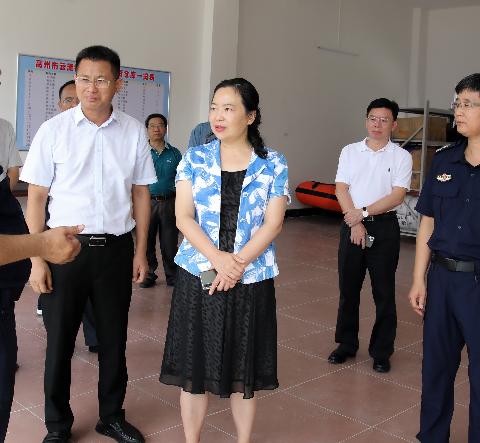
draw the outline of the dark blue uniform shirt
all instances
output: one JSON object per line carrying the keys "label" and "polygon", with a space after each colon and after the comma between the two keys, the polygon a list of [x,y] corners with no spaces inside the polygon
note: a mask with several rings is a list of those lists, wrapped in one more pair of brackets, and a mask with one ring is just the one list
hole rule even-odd
{"label": "dark blue uniform shirt", "polygon": [[480,166],[474,167],[466,161],[464,152],[467,145],[466,140],[462,140],[436,153],[415,209],[422,214],[434,218],[434,231],[428,243],[430,249],[445,257],[467,260],[480,260]]}
{"label": "dark blue uniform shirt", "polygon": [[[19,203],[10,191],[10,184],[8,176],[0,182],[0,234],[24,234],[29,232],[24,220],[22,209]],[[12,288],[23,287],[28,279],[31,265],[29,260],[23,260],[0,267],[0,288]],[[0,166],[0,175],[3,170],[2,166]]]}

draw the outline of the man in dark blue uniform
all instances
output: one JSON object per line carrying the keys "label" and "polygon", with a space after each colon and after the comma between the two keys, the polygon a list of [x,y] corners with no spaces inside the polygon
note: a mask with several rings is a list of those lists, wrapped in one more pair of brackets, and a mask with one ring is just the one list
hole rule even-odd
{"label": "man in dark blue uniform", "polygon": [[[470,403],[469,443],[480,443],[480,211],[480,73],[469,76],[460,81],[455,89],[457,95],[453,107],[458,132],[465,138],[438,151],[434,158],[416,208],[422,217],[417,236],[417,245],[412,287],[409,294],[410,303],[416,312],[424,318],[422,389],[420,428],[417,438],[423,443],[445,443],[449,441],[450,427],[454,406],[454,381],[460,363],[462,348],[467,345],[469,357]],[[428,267],[427,286],[424,278]]]}

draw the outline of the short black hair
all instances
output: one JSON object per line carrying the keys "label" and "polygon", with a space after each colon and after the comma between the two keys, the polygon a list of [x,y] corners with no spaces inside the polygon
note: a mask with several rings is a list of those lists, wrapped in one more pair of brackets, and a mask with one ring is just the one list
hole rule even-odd
{"label": "short black hair", "polygon": [[148,127],[148,125],[151,119],[156,118],[160,118],[163,122],[165,127],[167,127],[167,118],[163,115],[159,113],[153,113],[148,116],[145,121],[145,126]]}
{"label": "short black hair", "polygon": [[480,93],[480,73],[473,73],[475,74],[471,74],[464,78],[457,84],[455,88],[455,92],[458,94],[466,90],[467,90]]}
{"label": "short black hair", "polygon": [[75,69],[77,73],[80,62],[84,59],[95,61],[105,61],[110,63],[113,75],[115,79],[119,79],[120,69],[120,60],[119,56],[116,52],[109,48],[104,46],[99,45],[95,45],[83,49],[79,52],[76,58],[76,65]]}
{"label": "short black hair", "polygon": [[368,118],[369,113],[372,109],[381,108],[385,108],[389,109],[392,113],[393,117],[393,120],[396,121],[398,116],[399,110],[399,106],[395,101],[385,98],[378,98],[372,101],[371,101],[367,108],[366,115]]}
{"label": "short black hair", "polygon": [[66,87],[73,84],[74,86],[75,82],[74,80],[69,80],[71,81],[68,81],[61,86],[59,90],[59,100],[61,100],[61,96],[64,89]]}

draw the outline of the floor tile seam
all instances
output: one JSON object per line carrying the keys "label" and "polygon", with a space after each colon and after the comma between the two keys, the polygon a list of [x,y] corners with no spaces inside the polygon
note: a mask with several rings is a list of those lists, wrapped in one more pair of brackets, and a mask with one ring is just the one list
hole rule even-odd
{"label": "floor tile seam", "polygon": [[145,437],[153,437],[169,431],[175,429],[183,427],[184,426],[180,423],[181,424],[174,425],[164,429],[148,434],[145,435]]}
{"label": "floor tile seam", "polygon": [[137,385],[133,385],[135,389],[155,399],[160,401],[166,405],[171,407],[177,410],[181,410],[180,409],[179,405],[174,404],[166,400],[158,395],[147,390],[142,387]]}
{"label": "floor tile seam", "polygon": [[320,279],[320,277],[315,277],[306,279],[292,281],[281,283],[275,283],[275,287],[277,288],[284,287],[288,287],[293,285],[297,285],[303,283],[307,283],[316,281]]}
{"label": "floor tile seam", "polygon": [[278,344],[282,344],[287,343],[294,340],[299,339],[305,338],[310,336],[313,335],[325,332],[331,330],[323,328],[321,329],[309,332],[303,335],[297,337],[293,337],[287,338],[280,340],[278,340]]}
{"label": "floor tile seam", "polygon": [[412,326],[423,329],[423,325],[415,323],[405,320],[398,319],[397,322],[400,323],[410,326]]}
{"label": "floor tile seam", "polygon": [[373,426],[370,426],[370,427],[361,431],[342,440],[337,442],[338,443],[344,443],[352,440],[372,430],[376,430],[391,437],[392,437],[411,443],[411,440],[405,439],[405,438],[392,433],[390,433],[381,429],[377,429]]}
{"label": "floor tile seam", "polygon": [[408,385],[400,383],[394,380],[389,379],[380,375],[379,373],[375,372],[375,373],[368,371],[366,371],[360,368],[352,368],[354,371],[371,377],[384,382],[390,384],[406,389],[419,393],[421,393],[421,389]]}
{"label": "floor tile seam", "polygon": [[390,421],[414,409],[419,406],[420,406],[421,402],[416,402],[404,410],[398,412],[392,416],[385,419],[374,425],[372,425],[372,428],[377,428]]}
{"label": "floor tile seam", "polygon": [[309,353],[300,349],[294,347],[286,346],[286,345],[282,343],[278,343],[278,346],[288,350],[296,352],[306,356],[318,359],[322,361],[326,362],[329,360],[326,358],[324,358],[314,354]]}
{"label": "floor tile seam", "polygon": [[315,326],[322,326],[328,329],[329,329],[333,328],[322,323],[316,322],[315,322],[308,320],[303,319],[292,315],[291,314],[287,314],[283,312],[279,312],[278,315],[291,319],[296,320]]}
{"label": "floor tile seam", "polygon": [[329,408],[310,400],[305,399],[301,397],[288,392],[283,392],[288,396],[296,399],[315,407],[324,411],[346,419],[353,422],[357,423],[363,426],[369,427],[372,426],[368,424],[359,419],[346,415],[334,409]]}
{"label": "floor tile seam", "polygon": [[[321,297],[304,302],[287,306],[284,306],[280,308],[277,308],[277,312],[280,312],[287,309],[292,309],[308,305],[308,304],[312,304],[321,301],[330,300],[336,298],[337,298],[337,296],[333,296],[331,297]],[[277,300],[278,302],[278,298],[277,296]]]}
{"label": "floor tile seam", "polygon": [[[341,372],[354,367],[354,366],[362,364],[370,360],[366,359],[355,363],[339,365],[331,365],[334,366],[338,366],[338,369],[333,370],[329,372],[325,373],[307,380],[305,380],[294,385],[281,389],[280,392],[286,392],[299,387],[305,384],[319,380],[327,376]],[[320,357],[317,358],[321,359]]]}
{"label": "floor tile seam", "polygon": [[[398,348],[398,350],[401,350],[408,353],[413,354],[418,356],[423,357],[423,354],[418,352],[407,349],[407,347],[416,345],[417,344],[420,342],[422,342],[424,340],[419,340],[421,341],[417,342],[411,344],[406,347],[402,348]],[[464,369],[468,369],[468,365],[464,364],[465,363],[460,363],[459,367],[463,368]]]}
{"label": "floor tile seam", "polygon": [[21,329],[28,333],[28,334],[32,335],[37,338],[46,343],[47,339],[46,340],[46,336],[42,336],[34,332],[38,330],[38,328],[33,329],[29,329],[25,328],[22,326],[17,324],[17,329]]}
{"label": "floor tile seam", "polygon": [[142,332],[136,329],[131,328],[129,327],[128,329],[137,334],[140,335],[142,339],[148,338],[149,339],[164,344],[164,340],[163,342],[155,337],[145,334]]}
{"label": "floor tile seam", "polygon": [[228,436],[231,438],[235,439],[236,437],[236,436],[231,434],[219,427],[207,422],[204,423],[211,428]]}

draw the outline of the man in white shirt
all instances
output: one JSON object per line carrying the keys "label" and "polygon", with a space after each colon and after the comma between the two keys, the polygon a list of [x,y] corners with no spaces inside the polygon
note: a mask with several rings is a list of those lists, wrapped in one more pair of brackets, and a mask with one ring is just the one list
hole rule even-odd
{"label": "man in white shirt", "polygon": [[[149,219],[150,197],[147,185],[157,181],[148,147],[145,131],[141,123],[120,111],[112,109],[112,99],[123,83],[119,78],[120,60],[115,52],[103,46],[91,46],[77,54],[75,82],[80,105],[63,112],[44,123],[35,136],[21,175],[22,179],[30,184],[27,208],[27,223],[32,234],[44,230],[46,201],[49,194],[49,228],[81,224],[86,227],[78,237],[83,249],[73,262],[61,266],[48,263],[38,257],[32,259],[31,286],[37,293],[50,293],[42,300],[44,321],[47,332],[47,348],[45,368],[45,420],[48,431],[43,443],[66,442],[70,439],[73,416],[69,403],[71,359],[78,330],[87,299],[91,300],[95,314],[99,349],[99,405],[100,419],[95,430],[120,442],[145,442],[141,433],[126,421],[122,407],[128,378],[125,357],[129,305],[131,297],[131,281],[142,282],[148,269],[146,258],[146,241]],[[136,226],[136,246],[135,253],[131,231]]]}
{"label": "man in white shirt", "polygon": [[347,358],[355,356],[359,346],[358,338],[360,294],[367,269],[370,275],[372,290],[376,308],[376,320],[372,332],[368,351],[373,360],[373,369],[378,372],[388,372],[390,368],[390,357],[393,353],[397,322],[395,299],[395,274],[398,262],[400,243],[400,233],[395,208],[401,204],[410,185],[412,165],[411,154],[390,141],[390,136],[397,124],[396,120],[399,110],[398,104],[384,97],[371,101],[367,108],[366,119],[367,139],[345,146],[340,155],[336,179],[336,194],[344,215],[340,235],[338,271],[339,275],[340,297],[335,337],[338,347],[330,355],[328,359],[331,364],[343,364]]}

